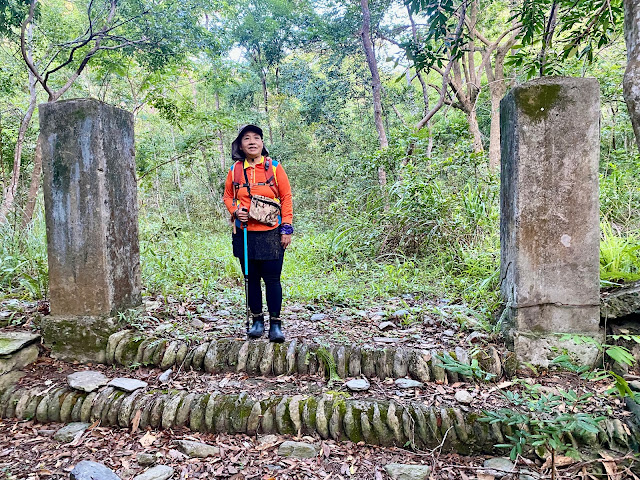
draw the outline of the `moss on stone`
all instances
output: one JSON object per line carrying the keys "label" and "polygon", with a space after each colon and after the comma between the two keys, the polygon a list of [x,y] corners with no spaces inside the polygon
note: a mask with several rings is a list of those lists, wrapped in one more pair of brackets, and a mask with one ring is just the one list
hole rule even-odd
{"label": "moss on stone", "polygon": [[243,392],[234,400],[232,407],[232,415],[230,415],[230,424],[232,431],[231,433],[246,433],[249,418],[251,414],[254,402],[248,398],[247,392]]}
{"label": "moss on stone", "polygon": [[190,429],[193,431],[197,431],[201,432],[205,431],[204,418],[206,408],[211,394],[203,394],[198,398],[194,399],[193,407],[191,411],[189,422],[190,422]]}
{"label": "moss on stone", "polygon": [[[83,402],[80,412],[80,421],[86,423],[90,422],[93,403],[98,395],[98,392],[93,392],[89,393]],[[41,421],[37,412],[36,418]],[[39,411],[40,407],[39,405],[38,409]]]}
{"label": "moss on stone", "polygon": [[151,360],[150,364],[155,365],[159,365],[164,357],[168,342],[166,339],[160,339],[156,347]]}
{"label": "moss on stone", "polygon": [[557,84],[538,84],[536,85],[528,85],[514,89],[514,96],[516,103],[520,110],[528,116],[532,121],[540,121],[546,119],[551,109],[556,106],[561,106],[563,99],[561,95],[561,86]]}
{"label": "moss on stone", "polygon": [[348,404],[346,408],[343,421],[344,427],[344,432],[351,442],[357,443],[364,440],[362,432],[360,417],[361,413],[361,410],[352,404]]}
{"label": "moss on stone", "polygon": [[116,362],[122,365],[128,366],[136,363],[136,358],[137,360],[140,345],[144,343],[144,338],[137,336],[129,337],[125,343],[121,343],[116,349],[116,353],[115,358]]}
{"label": "moss on stone", "polygon": [[312,434],[316,433],[316,415],[317,407],[318,403],[316,397],[310,397],[301,402],[302,410],[302,416],[303,432],[307,434]]}
{"label": "moss on stone", "polygon": [[106,417],[106,424],[114,426],[118,426],[118,416],[119,410],[122,404],[126,397],[125,393],[121,391],[116,391],[110,401],[109,409],[108,409]]}

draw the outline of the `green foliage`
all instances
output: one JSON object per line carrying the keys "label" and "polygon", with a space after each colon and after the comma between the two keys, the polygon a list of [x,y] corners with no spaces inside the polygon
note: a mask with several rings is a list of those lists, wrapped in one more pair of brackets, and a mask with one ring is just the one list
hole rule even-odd
{"label": "green foliage", "polygon": [[601,280],[612,281],[625,281],[629,282],[633,281],[640,280],[640,231],[635,232],[629,231],[622,235],[617,235],[610,223],[601,223],[602,240],[600,244],[600,276]]}
{"label": "green foliage", "polygon": [[449,371],[455,372],[461,375],[485,381],[490,381],[497,376],[496,375],[485,371],[478,363],[477,359],[472,358],[470,364],[465,364],[455,359],[450,354],[446,353],[442,355],[434,355],[441,363],[443,368]]}
{"label": "green foliage", "polygon": [[48,290],[48,271],[44,221],[39,215],[31,227],[26,230],[9,225],[0,226],[0,296],[9,297],[20,297],[30,299],[40,299],[46,297]]}
{"label": "green foliage", "polygon": [[343,381],[337,372],[337,366],[336,361],[332,354],[326,346],[319,346],[316,351],[316,354],[319,360],[324,364],[325,368],[329,375],[328,385],[331,386],[335,382],[339,382]]}
{"label": "green foliage", "polygon": [[579,413],[587,404],[592,394],[581,395],[572,390],[566,391],[559,388],[558,393],[543,394],[539,392],[540,385],[528,386],[524,383],[525,389],[522,393],[511,391],[504,392],[504,396],[511,405],[511,408],[502,408],[496,411],[484,411],[480,421],[491,423],[499,423],[510,426],[514,433],[506,438],[511,442],[494,445],[498,448],[510,448],[510,457],[514,460],[531,448],[543,457],[544,452],[554,454],[565,454],[574,458],[579,458],[579,452],[574,448],[571,438],[571,434],[596,434],[600,431],[598,424],[605,418],[585,413]]}

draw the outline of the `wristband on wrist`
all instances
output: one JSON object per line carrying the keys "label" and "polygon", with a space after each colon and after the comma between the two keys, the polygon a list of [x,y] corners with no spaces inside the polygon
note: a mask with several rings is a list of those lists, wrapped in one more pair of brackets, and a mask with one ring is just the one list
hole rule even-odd
{"label": "wristband on wrist", "polygon": [[293,234],[294,230],[292,225],[288,224],[282,224],[280,227],[280,234],[290,235]]}

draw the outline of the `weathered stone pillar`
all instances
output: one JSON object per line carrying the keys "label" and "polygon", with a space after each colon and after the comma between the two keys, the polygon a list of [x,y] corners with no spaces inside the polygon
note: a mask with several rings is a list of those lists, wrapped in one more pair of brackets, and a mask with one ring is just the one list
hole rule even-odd
{"label": "weathered stone pillar", "polygon": [[599,206],[598,189],[599,143],[599,85],[596,79],[547,77],[513,88],[501,102],[501,290],[506,306],[503,329],[521,361],[546,366],[549,360],[560,353],[552,351],[554,347],[566,348],[586,364],[594,362],[598,351],[592,346],[578,345],[573,341],[561,340],[561,334],[573,334],[599,337]]}
{"label": "weathered stone pillar", "polygon": [[51,317],[46,317],[42,336],[59,357],[102,361],[108,335],[117,328],[116,321],[109,317],[120,311],[139,305],[141,301],[136,182],[135,174],[133,117],[130,113],[92,99],[77,99],[39,105],[42,148],[49,273]]}

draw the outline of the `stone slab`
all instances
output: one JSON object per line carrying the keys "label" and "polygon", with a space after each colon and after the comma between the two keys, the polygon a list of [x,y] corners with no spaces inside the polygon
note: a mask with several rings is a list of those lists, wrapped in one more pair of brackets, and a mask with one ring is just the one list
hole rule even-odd
{"label": "stone slab", "polygon": [[40,335],[29,332],[13,331],[0,331],[0,358],[13,354],[22,348],[37,342],[40,338]]}
{"label": "stone slab", "polygon": [[37,360],[39,353],[39,349],[37,345],[31,345],[31,346],[24,348],[13,354],[0,359],[0,375],[4,374],[13,370],[19,370],[30,364],[35,362]]}
{"label": "stone slab", "polygon": [[148,383],[140,380],[129,378],[119,377],[112,380],[107,384],[110,386],[130,393],[136,390],[148,387]]}
{"label": "stone slab", "polygon": [[502,327],[509,344],[513,344],[517,333],[543,335],[560,332],[599,334],[599,192],[598,188],[600,95],[597,79],[578,78],[544,77],[513,88],[501,101],[501,149],[502,153],[501,186],[501,293],[507,307]]}
{"label": "stone slab", "polygon": [[73,99],[39,105],[43,168],[43,186],[46,221],[51,314],[56,315],[113,315],[118,311],[141,304],[141,292],[135,167],[133,117],[131,113],[93,99]]}
{"label": "stone slab", "polygon": [[67,376],[67,380],[71,388],[89,393],[94,391],[105,385],[109,382],[109,378],[100,372],[96,371],[87,370],[83,371],[75,372]]}
{"label": "stone slab", "polygon": [[[562,335],[554,334],[529,334],[521,332],[514,337],[514,350],[522,364],[528,363],[546,368],[550,365],[551,360],[558,356],[558,352],[566,351],[571,356],[581,365],[595,366],[599,356],[599,349],[594,345],[581,342],[576,342],[569,338],[565,340]],[[575,336],[594,337],[592,333],[583,331],[582,335]],[[601,343],[604,343],[604,337],[597,337],[594,339]]]}
{"label": "stone slab", "polygon": [[44,344],[51,349],[51,354],[54,358],[66,361],[77,361],[83,363],[106,363],[106,349],[109,336],[122,329],[120,323],[116,318],[99,316],[67,316],[51,315],[43,318],[41,327]]}

